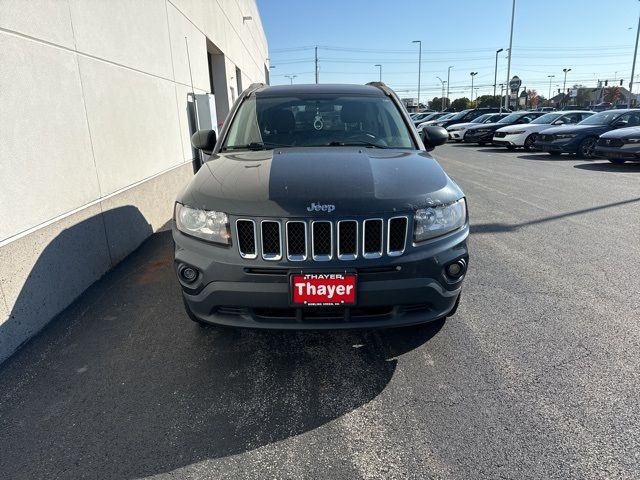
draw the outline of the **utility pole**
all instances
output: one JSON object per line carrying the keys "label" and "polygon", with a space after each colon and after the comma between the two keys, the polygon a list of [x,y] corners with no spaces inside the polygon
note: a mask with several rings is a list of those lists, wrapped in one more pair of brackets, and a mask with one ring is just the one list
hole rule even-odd
{"label": "utility pole", "polygon": [[474,79],[475,75],[479,74],[477,73],[479,72],[470,72],[471,78],[471,100],[473,103],[473,99]]}
{"label": "utility pole", "polygon": [[513,0],[511,20],[510,37],[508,53],[508,63],[506,84],[507,86],[507,94],[505,100],[505,107],[508,111],[509,103],[509,89],[508,87],[510,79],[510,72],[512,52],[512,46],[514,22],[515,10],[516,0]]}
{"label": "utility pole", "polygon": [[627,108],[631,108],[631,102],[633,85],[633,81],[635,73],[636,59],[638,47],[638,41],[640,34],[640,17],[639,15],[638,23],[634,53],[630,83],[629,84],[629,95],[627,104]]}
{"label": "utility pole", "polygon": [[315,83],[317,84],[319,83],[318,72],[318,48],[319,47],[315,46]]}
{"label": "utility pole", "polygon": [[551,104],[551,89],[552,79],[556,76],[554,75],[548,75],[549,81],[549,88],[548,101],[549,107]]}
{"label": "utility pole", "polygon": [[376,64],[373,66],[379,67],[379,81],[382,82],[382,64]]}
{"label": "utility pole", "polygon": [[297,75],[284,75],[285,77],[290,79],[290,83],[292,86],[293,82],[293,79],[297,77]]}
{"label": "utility pole", "polygon": [[493,96],[495,101],[496,94],[497,80],[497,74],[498,58],[498,54],[504,50],[502,47],[501,49],[497,50],[496,53],[495,64],[494,81],[493,88],[494,86]]}
{"label": "utility pole", "polygon": [[450,71],[453,66],[449,66],[448,68],[447,81],[447,91],[446,95],[447,101],[448,102],[447,109],[451,104],[449,95],[450,79]]}
{"label": "utility pole", "polygon": [[565,102],[566,94],[566,81],[567,73],[573,69],[569,68],[565,68],[563,69],[564,75],[563,94],[563,106],[567,104]]}
{"label": "utility pole", "polygon": [[441,105],[441,111],[444,111],[444,101],[445,89],[444,87],[445,83],[440,77],[436,77],[441,83],[442,88]]}
{"label": "utility pole", "polygon": [[418,101],[418,111],[420,108],[420,93],[421,73],[421,40],[415,40],[411,42],[414,43],[418,43],[419,45],[419,60],[418,65],[419,63],[418,74],[418,89],[417,93]]}

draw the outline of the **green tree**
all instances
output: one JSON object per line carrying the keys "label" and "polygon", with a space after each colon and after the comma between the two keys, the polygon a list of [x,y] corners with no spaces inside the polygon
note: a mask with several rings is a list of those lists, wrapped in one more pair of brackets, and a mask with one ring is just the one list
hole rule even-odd
{"label": "green tree", "polygon": [[466,97],[461,97],[463,98],[458,98],[452,101],[451,103],[451,107],[456,111],[460,111],[465,109],[470,108],[469,106],[471,103],[470,99]]}
{"label": "green tree", "polygon": [[477,98],[474,102],[477,106],[479,108],[495,107],[499,107],[500,100],[498,96],[494,97],[493,95],[482,95]]}
{"label": "green tree", "polygon": [[433,110],[440,111],[441,109],[442,103],[442,99],[438,97],[435,97],[430,101],[428,103],[429,108]]}

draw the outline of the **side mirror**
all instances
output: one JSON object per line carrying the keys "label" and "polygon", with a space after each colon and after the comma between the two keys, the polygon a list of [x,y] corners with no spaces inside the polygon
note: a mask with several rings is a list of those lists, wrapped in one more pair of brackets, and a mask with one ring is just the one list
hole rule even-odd
{"label": "side mirror", "polygon": [[428,152],[438,146],[445,144],[448,140],[449,136],[447,130],[442,127],[434,126],[425,126],[422,130],[421,134],[422,140]]}
{"label": "side mirror", "polygon": [[200,150],[209,155],[211,154],[215,146],[217,138],[214,130],[197,130],[191,137],[191,143],[194,148]]}
{"label": "side mirror", "polygon": [[556,125],[563,125],[564,123],[564,121],[560,120],[555,121],[553,124]]}
{"label": "side mirror", "polygon": [[622,128],[627,126],[627,123],[623,121],[619,121],[613,124],[613,128]]}

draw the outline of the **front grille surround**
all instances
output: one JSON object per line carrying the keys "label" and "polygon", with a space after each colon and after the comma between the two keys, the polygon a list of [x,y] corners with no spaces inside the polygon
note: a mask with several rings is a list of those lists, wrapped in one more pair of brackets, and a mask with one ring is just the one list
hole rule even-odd
{"label": "front grille surround", "polygon": [[241,258],[245,260],[259,259],[270,262],[287,261],[291,263],[340,261],[347,262],[363,259],[377,259],[385,256],[392,257],[403,255],[408,247],[406,243],[411,241],[409,233],[413,227],[412,216],[408,215],[395,215],[397,216],[365,218],[360,217],[328,219],[296,218],[257,218],[237,217],[233,221],[238,251]]}

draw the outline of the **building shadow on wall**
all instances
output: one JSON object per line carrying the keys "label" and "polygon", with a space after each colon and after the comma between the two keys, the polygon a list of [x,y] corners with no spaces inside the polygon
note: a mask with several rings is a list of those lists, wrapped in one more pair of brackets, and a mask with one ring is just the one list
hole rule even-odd
{"label": "building shadow on wall", "polygon": [[[94,285],[32,341],[0,368],[0,393],[0,418],[12,419],[0,428],[0,442],[3,446],[0,478],[49,478],[63,472],[70,478],[134,478],[168,472],[205,460],[239,454],[313,430],[370,402],[382,392],[394,375],[398,356],[421,346],[439,332],[445,322],[395,330],[326,332],[289,332],[204,328],[189,321],[183,309],[178,285],[174,275],[171,233],[163,232],[151,236],[142,246]],[[44,252],[33,273],[48,267],[50,253]]]}

